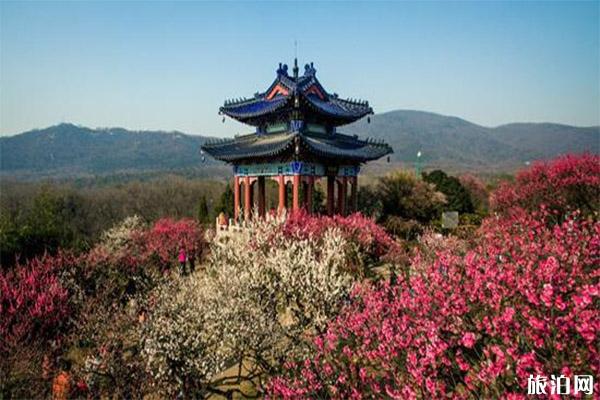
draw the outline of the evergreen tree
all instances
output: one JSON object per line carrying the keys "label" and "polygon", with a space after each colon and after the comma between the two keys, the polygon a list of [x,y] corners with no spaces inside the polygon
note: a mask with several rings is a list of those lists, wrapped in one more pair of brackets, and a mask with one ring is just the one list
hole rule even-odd
{"label": "evergreen tree", "polygon": [[320,186],[316,185],[315,184],[315,188],[313,192],[313,197],[312,201],[313,207],[313,212],[318,213],[324,213],[326,212],[326,208],[324,204],[325,198],[324,194]]}
{"label": "evergreen tree", "polygon": [[396,216],[406,220],[413,220],[423,224],[428,224],[433,220],[439,218],[442,208],[445,204],[445,200],[443,195],[437,191],[435,187],[427,182],[418,179],[413,173],[406,171],[399,170],[380,178],[373,194],[380,205],[376,203],[372,206],[375,210],[380,209],[381,214],[379,219],[383,222],[390,216]]}
{"label": "evergreen tree", "polygon": [[373,186],[364,185],[366,186],[360,186],[357,193],[358,209],[362,214],[371,217],[379,217],[381,213],[382,203],[381,199]]}
{"label": "evergreen tree", "polygon": [[222,212],[228,216],[226,217],[232,218],[234,214],[234,194],[231,185],[227,184],[223,193],[222,193],[218,203],[215,209],[216,215]]}
{"label": "evergreen tree", "polygon": [[447,204],[443,208],[448,211],[457,211],[460,213],[474,213],[474,206],[470,194],[460,182],[458,178],[451,176],[440,170],[435,170],[431,172],[422,174],[424,180],[435,185],[437,190],[443,193],[446,197]]}
{"label": "evergreen tree", "polygon": [[210,218],[207,200],[205,195],[202,195],[199,201],[198,205],[197,214],[197,218],[198,222],[202,224],[206,224],[210,222]]}

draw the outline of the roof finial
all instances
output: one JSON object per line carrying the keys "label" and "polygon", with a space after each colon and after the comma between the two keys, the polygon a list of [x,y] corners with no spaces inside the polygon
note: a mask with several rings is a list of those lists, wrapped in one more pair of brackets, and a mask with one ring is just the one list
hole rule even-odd
{"label": "roof finial", "polygon": [[297,59],[296,57],[294,60],[294,66],[293,71],[294,77],[297,81],[299,71]]}
{"label": "roof finial", "polygon": [[277,74],[279,75],[283,75],[287,76],[287,70],[288,68],[286,64],[279,63],[279,66],[277,70]]}

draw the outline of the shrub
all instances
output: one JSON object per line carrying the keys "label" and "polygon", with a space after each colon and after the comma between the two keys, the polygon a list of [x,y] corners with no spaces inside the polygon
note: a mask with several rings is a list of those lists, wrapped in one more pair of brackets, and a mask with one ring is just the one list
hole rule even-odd
{"label": "shrub", "polygon": [[379,221],[391,232],[405,239],[413,239],[422,231],[422,227],[426,226],[439,217],[443,206],[446,202],[445,196],[436,190],[434,185],[418,179],[414,174],[404,171],[397,171],[379,179],[376,192],[382,203],[382,211]]}
{"label": "shrub", "polygon": [[585,215],[596,214],[600,208],[600,156],[588,154],[580,155],[566,155],[547,162],[536,162],[529,168],[518,173],[514,183],[504,182],[499,187],[492,195],[492,206],[495,211],[506,212],[516,206],[532,211],[538,210],[542,205],[556,212],[561,216],[578,209]]}
{"label": "shrub", "polygon": [[[82,306],[86,308],[91,305],[83,302],[93,303],[92,310],[98,308],[98,313],[114,304],[125,304],[128,300],[129,296],[154,286],[159,278],[161,265],[148,249],[147,240],[150,230],[139,217],[133,216],[125,219],[108,230],[102,233],[100,242],[87,253],[81,255],[81,267],[70,272],[69,281],[80,288],[84,292],[84,296],[81,300]],[[85,318],[93,318],[95,315],[86,315]],[[175,256],[170,262],[175,264]]]}
{"label": "shrub", "polygon": [[374,219],[365,217],[361,213],[356,213],[349,216],[336,215],[332,217],[312,215],[303,210],[290,215],[282,226],[282,235],[295,239],[322,238],[325,233],[333,227],[337,228],[341,234],[350,244],[352,254],[348,254],[349,258],[357,262],[359,270],[364,271],[367,266],[375,266],[382,261],[387,261],[399,252],[399,245],[381,226],[377,225]]}
{"label": "shrub", "polygon": [[323,331],[327,321],[335,315],[352,284],[352,278],[345,270],[347,241],[335,225],[316,235],[281,235],[283,222],[270,218],[266,221],[254,221],[246,231],[230,236],[219,236],[211,247],[204,274],[197,274],[160,292],[156,307],[151,310],[149,321],[143,332],[145,356],[148,368],[161,388],[168,392],[180,390],[201,395],[216,391],[220,383],[235,381],[235,376],[216,379],[216,374],[226,367],[247,362],[251,365],[250,377],[241,378],[253,382],[252,377],[278,371],[286,356],[305,354],[310,347],[308,339],[311,333]]}
{"label": "shrub", "polygon": [[[164,274],[162,269],[176,262],[176,256],[179,246],[185,246],[189,254],[199,255],[204,245],[203,233],[194,221],[162,219],[149,228],[137,217],[131,217],[102,234],[100,242],[90,251],[77,256],[62,252],[34,259],[26,264],[17,264],[12,270],[0,272],[0,397],[35,398],[47,397],[54,366],[49,360],[59,356],[76,360],[73,372],[86,377],[88,387],[96,393],[108,393],[126,398],[139,397],[149,379],[140,352],[139,324],[148,306],[148,293],[169,281],[169,274]],[[42,360],[48,365],[47,377],[42,380]]]}
{"label": "shrub", "polygon": [[123,221],[104,232],[101,236],[100,246],[105,247],[110,253],[120,253],[126,251],[136,244],[134,240],[146,227],[140,216],[134,215],[124,219]]}
{"label": "shrub", "polygon": [[181,247],[185,249],[188,256],[199,258],[205,245],[203,235],[203,231],[200,227],[197,222],[191,219],[183,219],[176,221],[168,218],[164,218],[159,220],[147,231],[143,235],[141,239],[145,248],[144,254],[145,261],[152,258],[156,259],[163,268],[173,264]]}
{"label": "shrub", "polygon": [[177,262],[177,254],[180,246],[185,247],[189,255],[199,255],[204,245],[203,232],[195,221],[188,219],[177,220],[163,219],[148,227],[137,217],[129,217],[103,234],[101,242],[91,251],[82,257],[84,267],[74,272],[71,280],[78,283],[85,293],[80,304],[79,328],[70,340],[75,351],[85,354],[85,363],[77,366],[77,371],[86,376],[88,387],[97,393],[108,393],[126,398],[141,397],[150,379],[145,370],[145,361],[141,356],[141,341],[139,327],[145,318],[146,310],[152,305],[150,293],[157,288],[170,284],[170,274],[163,273],[165,269]]}
{"label": "shrub", "polygon": [[129,217],[106,232],[102,236],[102,240],[87,256],[89,264],[115,265],[121,267],[126,267],[132,271],[143,267],[147,269],[154,267],[165,269],[173,265],[176,261],[179,250],[183,247],[189,257],[199,258],[205,246],[204,232],[198,223],[191,219],[174,220],[169,218],[160,219],[147,228],[138,216]]}
{"label": "shrub", "polygon": [[360,211],[363,215],[377,219],[381,216],[381,211],[382,206],[381,202],[376,193],[376,188],[372,185],[360,185],[358,189],[357,198],[358,211]]}
{"label": "shrub", "polygon": [[150,376],[146,373],[144,361],[140,354],[141,347],[138,327],[143,322],[145,302],[143,295],[129,297],[127,303],[123,305],[118,302],[107,301],[98,297],[88,299],[82,309],[78,330],[72,334],[72,346],[69,352],[75,355],[78,361],[73,371],[83,377],[84,381],[90,392],[96,396],[109,395],[115,398],[141,399],[149,389]]}
{"label": "shrub", "polygon": [[67,254],[59,253],[54,256],[46,255],[33,259],[25,264],[18,263],[8,272],[0,271],[0,397],[29,397],[33,395],[40,397],[45,397],[43,382],[40,378],[41,374],[41,365],[44,355],[52,354],[61,341],[66,330],[71,324],[70,318],[72,314],[71,294],[61,281],[60,275],[63,270],[76,262],[75,258]]}
{"label": "shrub", "polygon": [[476,211],[481,213],[487,211],[489,207],[489,193],[484,182],[478,177],[470,173],[466,173],[459,176],[459,180],[461,185],[469,192],[470,196]]}
{"label": "shrub", "polygon": [[440,170],[435,170],[428,173],[423,173],[423,177],[424,181],[434,184],[437,190],[443,193],[446,198],[446,202],[444,209],[448,211],[457,211],[460,213],[472,213],[475,211],[470,193],[462,185],[459,179],[453,176],[449,176],[444,172]]}
{"label": "shrub", "polygon": [[364,285],[354,292],[351,302],[331,324],[325,333],[314,340],[316,355],[298,362],[289,362],[287,374],[271,380],[270,395],[275,398],[442,398],[525,398],[528,375],[585,374],[597,376],[600,371],[600,356],[597,345],[600,328],[600,287],[597,263],[600,252],[600,224],[585,220],[574,214],[558,225],[548,225],[549,214],[544,212],[531,215],[516,209],[506,217],[488,219],[481,228],[479,245],[465,253],[447,245],[436,251],[436,258],[416,256],[411,273],[397,278],[395,284]]}
{"label": "shrub", "polygon": [[81,290],[77,303],[79,311],[77,321],[78,329],[69,336],[70,351],[78,355],[79,360],[74,369],[86,378],[87,386],[95,393],[109,393],[123,398],[139,397],[143,394],[151,377],[146,374],[144,361],[140,354],[141,345],[138,327],[145,317],[150,293],[156,288],[168,283],[172,278],[162,270],[176,263],[176,256],[180,246],[185,246],[189,254],[198,254],[204,244],[202,232],[195,221],[189,219],[179,220],[163,219],[148,227],[135,215],[126,219],[101,235],[102,241],[88,253],[81,256],[79,267],[71,270],[63,276],[70,285]]}
{"label": "shrub", "polygon": [[0,343],[0,351],[6,351],[16,345],[43,339],[49,339],[54,338],[62,326],[66,325],[70,312],[68,292],[59,279],[59,273],[66,265],[73,263],[73,257],[59,252],[56,256],[45,255],[32,260],[26,264],[18,264],[9,271],[0,273],[0,335],[2,339]]}

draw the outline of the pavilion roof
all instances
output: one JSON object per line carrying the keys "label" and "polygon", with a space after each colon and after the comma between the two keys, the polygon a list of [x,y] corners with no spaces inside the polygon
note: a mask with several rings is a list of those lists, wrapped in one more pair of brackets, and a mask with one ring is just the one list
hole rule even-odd
{"label": "pavilion roof", "polygon": [[329,121],[334,125],[344,125],[355,121],[374,112],[367,101],[339,98],[337,94],[331,94],[325,90],[316,77],[316,71],[312,63],[305,65],[304,75],[298,77],[298,68],[295,64],[293,76],[288,75],[287,65],[278,64],[277,77],[267,90],[261,93],[257,93],[251,98],[245,98],[226,101],[220,109],[220,113],[231,117],[246,124],[257,126],[272,114],[289,109],[300,108],[307,114],[316,115]]}
{"label": "pavilion roof", "polygon": [[362,163],[380,158],[393,152],[392,148],[384,142],[370,139],[362,140],[355,136],[351,136],[339,133],[319,135],[296,132],[284,132],[284,133],[260,135],[252,134],[237,137],[233,139],[221,139],[205,143],[201,148],[215,158],[224,161],[232,163],[268,158],[291,156],[296,153],[296,143],[303,159],[309,156],[320,159],[338,162]]}

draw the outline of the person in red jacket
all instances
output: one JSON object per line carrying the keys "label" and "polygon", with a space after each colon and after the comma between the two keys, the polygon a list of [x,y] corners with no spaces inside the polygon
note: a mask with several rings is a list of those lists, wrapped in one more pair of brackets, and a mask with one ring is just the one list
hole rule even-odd
{"label": "person in red jacket", "polygon": [[185,249],[183,246],[181,246],[179,252],[178,259],[180,266],[180,271],[181,275],[185,275],[186,269],[186,265],[187,257]]}

